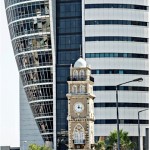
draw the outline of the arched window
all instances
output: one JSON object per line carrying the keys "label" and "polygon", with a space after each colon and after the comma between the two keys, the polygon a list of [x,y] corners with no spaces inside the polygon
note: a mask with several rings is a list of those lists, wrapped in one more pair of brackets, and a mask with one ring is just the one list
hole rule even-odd
{"label": "arched window", "polygon": [[80,85],[80,93],[85,93],[86,92],[85,85]]}
{"label": "arched window", "polygon": [[74,129],[73,136],[74,144],[84,144],[85,140],[84,128],[83,128],[81,124],[77,124]]}
{"label": "arched window", "polygon": [[84,70],[80,70],[79,75],[82,77],[86,76],[85,75],[85,71]]}
{"label": "arched window", "polygon": [[75,85],[72,86],[72,91],[73,93],[77,93],[77,86]]}
{"label": "arched window", "polygon": [[73,79],[77,80],[78,78],[78,71],[76,70],[74,70],[73,75]]}

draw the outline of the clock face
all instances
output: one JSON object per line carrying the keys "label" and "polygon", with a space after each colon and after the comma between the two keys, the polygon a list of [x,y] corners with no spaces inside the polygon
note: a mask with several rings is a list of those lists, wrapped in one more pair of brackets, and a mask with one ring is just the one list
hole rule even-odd
{"label": "clock face", "polygon": [[74,108],[75,112],[78,112],[79,113],[83,111],[84,109],[84,105],[80,102],[78,102],[74,104]]}

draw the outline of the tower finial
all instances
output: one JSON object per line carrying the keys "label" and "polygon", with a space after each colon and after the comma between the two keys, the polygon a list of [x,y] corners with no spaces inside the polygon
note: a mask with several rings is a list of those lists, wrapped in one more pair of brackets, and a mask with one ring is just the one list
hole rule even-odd
{"label": "tower finial", "polygon": [[82,59],[82,47],[80,43],[80,56]]}

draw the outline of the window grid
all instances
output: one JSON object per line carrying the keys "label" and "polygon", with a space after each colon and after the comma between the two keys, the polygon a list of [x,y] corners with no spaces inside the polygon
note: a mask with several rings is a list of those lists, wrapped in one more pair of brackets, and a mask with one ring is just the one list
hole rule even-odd
{"label": "window grid", "polygon": [[[129,91],[149,91],[149,88],[147,87],[131,86],[120,86],[119,85],[118,90]],[[94,91],[102,91],[105,90],[103,91],[112,90],[116,90],[116,86],[94,86],[93,90],[94,88]]]}
{"label": "window grid", "polygon": [[85,56],[87,58],[96,58],[111,57],[116,57],[131,58],[143,58],[147,59],[148,57],[148,55],[147,54],[143,54],[129,53],[86,53]]}
{"label": "window grid", "polygon": [[131,37],[119,36],[97,36],[93,37],[85,37],[85,41],[125,41],[140,42],[148,42],[148,38],[135,37]]}
{"label": "window grid", "polygon": [[92,74],[135,74],[148,75],[149,73],[149,71],[143,70],[124,70],[118,69],[120,70],[114,69],[110,69],[106,70],[108,69],[104,70],[99,69],[95,70],[92,70]]}
{"label": "window grid", "polygon": [[25,18],[36,16],[41,16],[50,14],[49,13],[49,7],[47,2],[41,1],[37,1],[39,2],[33,2],[22,4],[15,6],[13,6],[7,9],[6,12],[8,20],[8,23],[12,22],[12,21],[20,19]]}
{"label": "window grid", "polygon": [[[95,124],[116,124],[117,122],[117,120],[113,119],[106,120],[100,119],[102,120],[95,120]],[[133,120],[135,119],[130,120],[124,119],[119,119],[119,124],[138,124],[138,120]],[[140,124],[149,124],[149,120],[140,120]]]}
{"label": "window grid", "polygon": [[43,66],[52,65],[52,52],[50,51],[39,51],[41,52],[36,52],[23,54],[16,56],[16,59],[19,70],[22,69],[33,67]]}
{"label": "window grid", "polygon": [[111,24],[116,25],[129,25],[144,26],[148,26],[148,22],[137,21],[123,20],[86,20],[85,23],[85,25],[113,25]]}
{"label": "window grid", "polygon": [[19,38],[12,41],[12,45],[14,50],[14,53],[17,54],[23,52],[34,50],[43,49],[50,49],[51,47],[51,41],[50,34],[46,34],[48,35],[38,35],[26,37]]}
{"label": "window grid", "polygon": [[46,85],[39,85],[27,87],[26,86],[25,91],[27,95],[29,101],[41,100],[41,99],[45,100],[43,99],[52,99],[53,97],[53,86],[52,84],[48,84]]}
{"label": "window grid", "polygon": [[42,136],[45,142],[46,141],[53,141],[53,135],[51,134],[45,134],[47,135],[42,135]]}
{"label": "window grid", "polygon": [[49,82],[53,82],[53,72],[52,68],[48,67],[50,68],[40,68],[28,70],[20,72],[20,75],[24,86],[32,84],[41,83]]}
{"label": "window grid", "polygon": [[[118,107],[141,107],[148,108],[149,107],[149,103],[118,103]],[[116,107],[116,103],[94,103],[94,107]]]}
{"label": "window grid", "polygon": [[53,132],[53,118],[44,118],[40,119],[36,119],[36,121],[41,133]]}
{"label": "window grid", "polygon": [[11,5],[21,2],[30,1],[28,0],[5,0],[4,3],[5,1],[5,5],[7,8],[10,4]]}
{"label": "window grid", "polygon": [[148,6],[140,5],[126,4],[109,4],[111,3],[107,4],[109,3],[105,4],[104,3],[102,4],[85,4],[85,9],[100,8],[115,8],[130,9],[144,10],[148,10]]}
{"label": "window grid", "polygon": [[47,101],[45,102],[40,102],[32,103],[30,104],[32,111],[34,115],[34,117],[49,116],[53,116],[53,102],[51,101]]}
{"label": "window grid", "polygon": [[39,18],[36,18],[30,19],[16,22],[12,24],[9,25],[10,34],[11,38],[12,39],[18,36],[29,34],[37,33],[42,32],[50,32],[50,23],[49,16],[45,17]]}

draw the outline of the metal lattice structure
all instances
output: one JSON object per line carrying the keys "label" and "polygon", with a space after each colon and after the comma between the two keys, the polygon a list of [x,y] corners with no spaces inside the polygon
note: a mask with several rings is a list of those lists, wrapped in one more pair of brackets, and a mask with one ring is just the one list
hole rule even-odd
{"label": "metal lattice structure", "polygon": [[22,82],[25,91],[36,122],[44,141],[52,146],[53,142],[54,134],[54,105],[53,100],[54,96],[53,85],[54,80],[53,79],[53,71],[54,71],[53,67],[54,63],[53,56],[52,42],[51,37],[53,32],[51,32],[52,26],[50,23],[50,14],[49,1],[47,0],[5,0],[5,4],[8,23],[13,48],[15,57]]}

